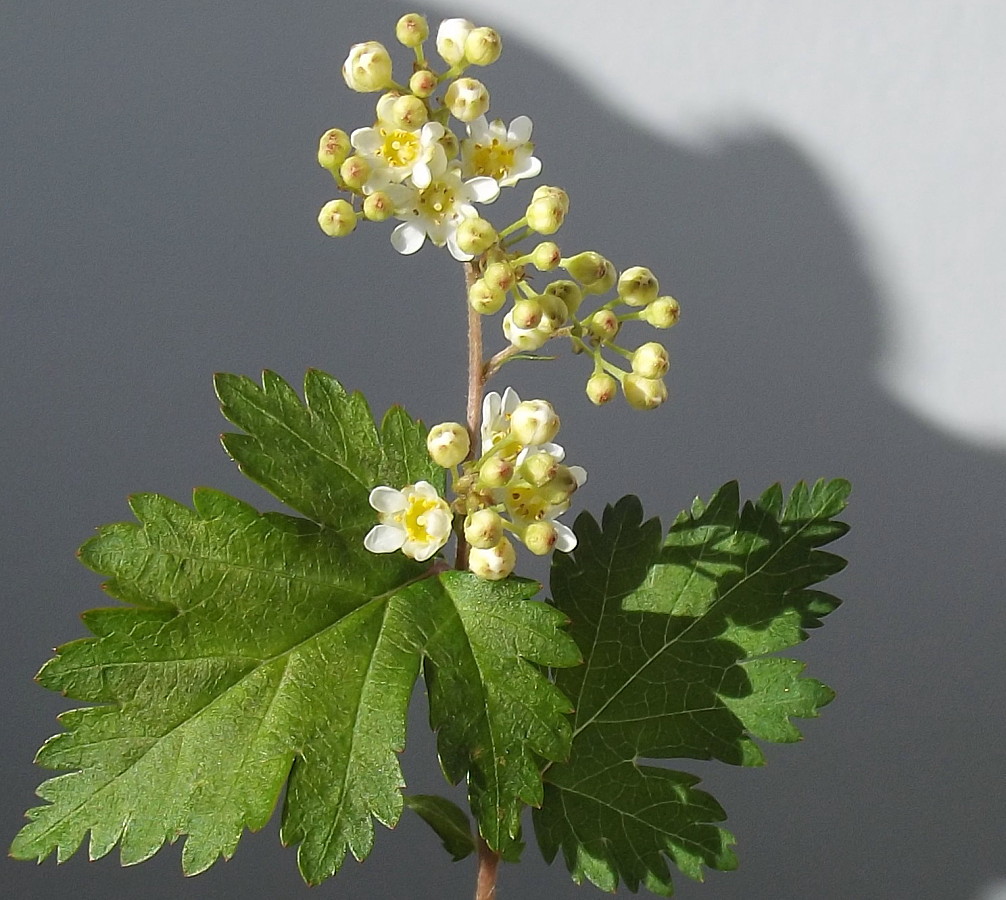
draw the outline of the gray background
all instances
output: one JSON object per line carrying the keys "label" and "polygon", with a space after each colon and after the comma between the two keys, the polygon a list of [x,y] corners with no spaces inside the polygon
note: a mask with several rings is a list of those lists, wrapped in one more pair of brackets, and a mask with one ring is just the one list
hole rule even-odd
{"label": "gray background", "polygon": [[[728,809],[742,868],[698,886],[677,879],[681,898],[974,898],[1005,871],[1002,697],[1004,458],[934,431],[893,402],[873,376],[882,294],[864,260],[868,252],[819,168],[781,130],[753,125],[706,149],[656,138],[595,100],[567,73],[510,38],[502,61],[487,73],[497,116],[531,115],[545,182],[567,186],[573,205],[561,246],[600,249],[620,266],[648,263],[683,303],[683,323],[667,336],[674,360],[671,403],[655,414],[637,415],[619,403],[597,411],[582,396],[583,360],[519,366],[506,378],[524,394],[553,398],[563,417],[563,444],[591,475],[579,504],[594,511],[630,491],[664,519],[734,476],[750,496],[774,481],[842,475],[854,483],[850,535],[836,548],[853,563],[832,585],[847,602],[797,654],[840,695],[820,720],[805,723],[803,746],[769,746],[766,770],[687,764]],[[30,681],[54,644],[83,635],[78,612],[104,602],[96,578],[74,562],[73,551],[97,524],[128,518],[125,495],[151,489],[185,501],[194,485],[210,484],[269,509],[276,504],[238,474],[215,441],[225,424],[216,410],[209,377],[218,370],[253,374],[267,366],[297,383],[308,366],[322,367],[367,394],[378,412],[397,401],[429,422],[462,416],[464,364],[459,272],[444,251],[398,258],[383,226],[371,226],[338,243],[323,237],[313,220],[331,185],[313,161],[316,136],[328,127],[366,124],[373,99],[347,92],[338,72],[350,42],[376,37],[390,44],[400,6],[245,2],[31,3],[5,9],[0,51],[4,139],[2,448],[6,515],[2,542],[7,652],[3,656],[4,839],[12,838],[42,776],[29,762],[65,704]],[[242,840],[235,859],[189,881],[180,876],[177,845],[133,870],[77,857],[60,868],[5,861],[0,882],[13,898],[304,896],[291,851],[279,850],[274,825]],[[394,833],[379,829],[375,854],[314,891],[314,896],[417,898],[470,895],[472,863],[451,864],[425,827],[406,817]],[[591,896],[570,883],[561,863],[546,868],[532,842],[523,864],[502,872],[502,897]],[[420,696],[404,767],[414,790],[440,789]],[[603,153],[618,146],[617,179]],[[515,210],[529,191],[511,190]]]}

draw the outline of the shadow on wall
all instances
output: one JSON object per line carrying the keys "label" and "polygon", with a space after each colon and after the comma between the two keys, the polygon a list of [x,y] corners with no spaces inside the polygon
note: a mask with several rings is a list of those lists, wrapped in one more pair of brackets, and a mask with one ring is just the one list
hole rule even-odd
{"label": "shadow on wall", "polygon": [[[673,356],[672,402],[656,414],[635,414],[620,401],[594,411],[581,392],[588,370],[580,358],[513,368],[512,382],[524,396],[547,395],[563,413],[563,444],[592,475],[582,502],[594,511],[629,492],[667,522],[692,498],[736,477],[749,497],[775,481],[843,475],[853,481],[852,532],[837,548],[853,562],[834,589],[849,601],[799,653],[840,695],[800,748],[770,747],[768,770],[757,772],[689,765],[728,809],[742,868],[703,887],[679,882],[679,897],[941,898],[966,894],[1001,873],[1003,727],[989,716],[1006,689],[1001,658],[1006,622],[997,594],[1006,577],[1001,545],[1006,476],[1002,457],[957,443],[923,425],[891,401],[872,377],[879,343],[878,299],[850,223],[843,219],[824,176],[785,136],[768,130],[728,133],[704,148],[657,141],[598,103],[564,73],[509,39],[501,63],[484,73],[499,117],[531,114],[545,181],[569,188],[572,216],[558,237],[564,250],[599,249],[618,265],[649,264],[682,303],[682,324],[665,336]],[[156,433],[131,435],[130,385],[157,384],[175,429],[203,415],[205,395],[190,400],[176,373],[197,371],[202,386],[213,368],[273,368],[296,381],[306,365],[321,364],[351,385],[367,384],[378,409],[393,398],[429,421],[460,416],[460,363],[446,361],[443,381],[459,387],[434,393],[415,373],[416,335],[444,320],[459,279],[445,252],[397,260],[380,225],[335,243],[319,239],[311,220],[331,188],[309,161],[315,136],[330,125],[359,126],[337,73],[345,48],[356,40],[390,38],[399,10],[382,3],[347,10],[295,3],[280,20],[267,4],[222,3],[106,12],[100,22],[72,13],[38,23],[50,51],[58,76],[39,100],[55,118],[54,97],[76,115],[75,66],[127,66],[144,92],[123,91],[120,113],[99,145],[129,172],[135,146],[155,143],[163,177],[174,185],[154,242],[114,215],[44,268],[50,296],[143,297],[153,269],[171,270],[173,313],[154,337],[143,310],[122,309],[104,324],[71,309],[58,324],[26,311],[25,360],[49,327],[87,335],[114,391],[62,399],[74,415],[102,422],[131,453],[126,472],[156,486],[160,472],[188,471],[187,450]],[[183,882],[174,851],[132,871],[76,858],[59,871],[6,862],[4,878],[17,897],[192,897],[300,895],[291,854],[278,850],[272,825],[266,835],[244,839],[234,862]],[[395,834],[379,833],[374,856],[363,868],[351,864],[326,888],[333,896],[411,898],[467,895],[473,876],[468,864],[450,867],[431,835],[407,818]],[[70,498],[81,492],[79,472],[106,471],[115,497],[122,472],[96,443],[92,454],[53,471],[23,449],[21,477]],[[569,883],[560,863],[547,870],[529,846],[526,865],[504,869],[500,889],[507,897],[590,896]],[[434,752],[419,703],[404,764],[413,790],[437,791]],[[33,747],[17,741],[19,791],[8,792],[6,821],[14,828],[38,774],[26,771]],[[28,580],[70,609],[82,608],[79,573],[54,586],[42,561]],[[61,172],[59,150],[22,136],[15,150],[39,172]],[[239,335],[191,328],[214,306],[245,311]],[[61,555],[83,535],[47,531],[37,559]],[[399,323],[390,325],[382,305],[404,280],[411,284]],[[24,708],[37,708],[39,692],[22,671],[9,676]],[[221,221],[221,203],[231,222],[272,221],[266,228],[200,229],[199,223]],[[339,306],[338,328],[327,328],[335,280],[341,296],[369,299]],[[28,220],[13,237],[45,267]],[[255,122],[254,141],[234,156],[234,128]],[[11,134],[31,135],[33,109],[16,109]],[[40,437],[28,402],[14,424],[29,437]],[[110,208],[134,187],[126,180],[103,187]],[[218,166],[211,186],[183,174],[204,165]],[[278,222],[305,223],[303,231],[277,239]],[[376,288],[369,253],[395,290]],[[144,352],[120,353],[126,337],[147,341]],[[32,398],[45,389],[34,381],[10,386]],[[63,638],[39,632],[25,638],[40,647]],[[111,251],[137,265],[103,265]],[[642,328],[627,333],[640,342],[660,336]],[[147,450],[160,468],[141,468]],[[210,445],[199,422],[199,452]]]}

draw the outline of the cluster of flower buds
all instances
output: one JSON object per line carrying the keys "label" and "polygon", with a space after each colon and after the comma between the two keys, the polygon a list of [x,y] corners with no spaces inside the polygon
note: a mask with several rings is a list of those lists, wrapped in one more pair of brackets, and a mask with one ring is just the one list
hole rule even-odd
{"label": "cluster of flower buds", "polygon": [[478,577],[489,580],[505,579],[513,570],[517,559],[512,537],[538,556],[557,550],[569,552],[577,545],[573,531],[557,519],[569,508],[572,495],[587,479],[583,467],[564,465],[564,449],[553,441],[560,424],[552,406],[544,400],[522,401],[510,387],[503,394],[489,393],[483,403],[482,454],[478,459],[469,460],[471,444],[467,429],[459,423],[441,423],[428,433],[427,447],[433,461],[452,472],[455,498],[450,507],[426,481],[397,490],[382,485],[371,491],[370,500],[380,519],[365,539],[365,547],[376,553],[400,551],[417,560],[429,559],[450,537],[453,520],[469,546],[468,567]]}

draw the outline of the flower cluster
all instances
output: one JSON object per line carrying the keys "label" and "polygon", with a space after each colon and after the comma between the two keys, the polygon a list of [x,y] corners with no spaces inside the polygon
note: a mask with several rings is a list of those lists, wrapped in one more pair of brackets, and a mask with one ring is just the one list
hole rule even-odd
{"label": "flower cluster", "polygon": [[397,490],[384,486],[376,487],[369,498],[381,521],[366,536],[365,546],[375,553],[401,551],[416,560],[426,560],[438,551],[450,537],[452,512],[469,547],[468,567],[478,577],[494,581],[508,576],[514,569],[517,554],[509,535],[524,544],[535,555],[545,555],[556,549],[567,553],[577,546],[573,530],[557,520],[569,507],[573,493],[587,480],[584,468],[564,465],[565,450],[554,441],[560,422],[551,405],[544,400],[523,401],[508,387],[502,396],[493,392],[484,397],[480,458],[466,462],[471,449],[468,431],[459,423],[443,423],[430,430],[426,444],[433,461],[452,472],[455,497],[451,508],[426,481]]}
{"label": "flower cluster", "polygon": [[[623,324],[637,319],[661,330],[676,324],[680,310],[674,297],[660,296],[657,279],[647,267],[634,266],[619,272],[603,255],[590,250],[566,258],[553,240],[542,241],[527,253],[516,248],[532,235],[553,236],[564,223],[570,199],[563,189],[543,184],[534,190],[523,217],[499,229],[480,214],[478,207],[495,201],[502,189],[539,175],[542,167],[531,142],[532,124],[528,116],[488,121],[489,91],[481,81],[465,74],[472,67],[486,66],[498,60],[502,45],[498,32],[459,18],[442,21],[435,37],[436,52],[446,68],[439,72],[424,53],[430,27],[422,16],[410,13],[399,20],[395,37],[416,56],[407,83],[394,81],[391,56],[383,44],[373,41],[353,45],[342,69],[346,84],[355,91],[380,92],[373,125],[350,133],[334,128],[322,135],[317,159],[349,196],[330,201],[320,210],[319,225],[331,237],[352,233],[359,220],[398,220],[390,241],[401,254],[412,254],[429,241],[470,266],[469,305],[483,316],[503,311],[502,329],[509,346],[494,358],[492,371],[519,354],[533,353],[554,337],[567,338],[576,353],[586,354],[593,364],[585,389],[593,404],[605,404],[621,390],[631,407],[650,410],[663,403],[668,394],[663,378],[669,366],[667,350],[652,340],[630,350],[616,342]],[[586,296],[600,297],[614,290],[615,296],[589,311],[582,307]],[[569,276],[543,285],[544,274],[559,269]],[[449,126],[460,122],[458,134]]]}

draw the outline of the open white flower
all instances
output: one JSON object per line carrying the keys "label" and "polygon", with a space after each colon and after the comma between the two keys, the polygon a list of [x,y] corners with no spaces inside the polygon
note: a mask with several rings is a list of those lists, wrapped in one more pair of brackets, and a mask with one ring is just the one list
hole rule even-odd
{"label": "open white flower", "polygon": [[457,227],[463,219],[478,215],[473,203],[490,203],[499,195],[499,186],[492,178],[478,177],[462,180],[460,167],[455,164],[448,167],[442,174],[434,175],[433,180],[424,188],[416,187],[409,201],[396,210],[396,216],[404,221],[392,231],[391,240],[393,247],[404,255],[416,253],[428,237],[435,246],[441,247],[446,244],[452,256],[459,261],[470,261],[474,255],[465,252],[458,246],[456,238]]}
{"label": "open white flower", "polygon": [[501,187],[513,185],[522,178],[534,177],[541,173],[542,162],[533,155],[533,145],[530,141],[532,126],[531,118],[524,116],[516,117],[507,128],[501,119],[488,122],[484,115],[467,124],[468,138],[461,142],[461,155],[464,174],[468,176],[488,176],[496,180]]}
{"label": "open white flower", "polygon": [[413,184],[420,189],[428,187],[434,178],[443,174],[447,167],[447,157],[440,140],[445,132],[444,126],[435,122],[427,122],[418,130],[403,129],[380,117],[374,127],[356,129],[350,136],[351,143],[359,155],[364,157],[371,166],[371,173],[364,187],[367,192],[384,189],[386,185],[400,183],[410,176]]}
{"label": "open white flower", "polygon": [[482,450],[483,455],[487,452],[506,436],[510,429],[510,417],[521,401],[519,396],[513,388],[507,387],[502,396],[496,392],[488,392],[483,399],[481,428]]}
{"label": "open white flower", "polygon": [[413,485],[408,485],[400,490],[385,486],[374,487],[369,496],[370,505],[377,511],[380,522],[369,531],[364,540],[365,549],[375,553],[388,553],[400,550],[407,556],[421,562],[434,555],[447,541],[451,535],[452,517],[449,505],[439,495],[434,487],[426,481],[420,481]]}

